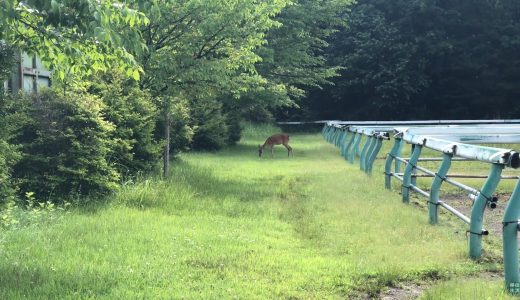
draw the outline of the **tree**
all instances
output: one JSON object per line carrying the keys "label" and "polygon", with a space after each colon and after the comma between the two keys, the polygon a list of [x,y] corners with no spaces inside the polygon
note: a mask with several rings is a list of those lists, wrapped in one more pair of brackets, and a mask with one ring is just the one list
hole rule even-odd
{"label": "tree", "polygon": [[520,42],[520,2],[511,0],[493,1],[482,1],[398,0],[394,1],[374,0],[359,0],[348,15],[349,27],[333,35],[329,41],[333,45],[328,54],[334,61],[344,67],[341,78],[334,80],[336,85],[323,91],[315,90],[304,103],[307,111],[314,112],[315,118],[382,119],[419,119],[424,118],[445,119],[516,117],[520,112],[512,108],[520,93],[520,89],[516,83],[520,77]]}
{"label": "tree", "polygon": [[138,79],[140,69],[131,53],[142,53],[145,49],[137,26],[149,23],[148,19],[141,13],[120,2],[108,0],[77,0],[47,1],[29,0],[25,1],[13,0],[3,0],[0,4],[0,40],[30,53],[36,53],[56,74],[55,79],[69,79],[72,75],[80,76],[89,75],[116,67],[124,70],[128,75]]}
{"label": "tree", "polygon": [[270,29],[280,24],[272,18],[288,4],[288,0],[270,0],[261,2],[254,0],[215,0],[211,1],[185,0],[152,3],[145,1],[135,1],[134,6],[149,16],[150,23],[140,27],[148,49],[149,50],[138,57],[145,71],[145,76],[141,82],[142,88],[150,90],[156,101],[161,108],[165,127],[164,176],[168,174],[169,169],[171,108],[173,103],[185,98],[201,101],[217,97],[223,91],[236,95],[247,91],[256,85],[264,84],[266,80],[256,73],[255,64],[261,58],[253,51],[265,42],[265,34]]}
{"label": "tree", "polygon": [[[327,61],[325,50],[330,46],[327,40],[335,32],[342,29],[346,26],[346,15],[353,1],[349,0],[327,0],[323,1],[303,0],[297,0],[286,7],[275,19],[283,25],[271,29],[266,37],[268,42],[260,47],[257,52],[263,59],[256,64],[259,74],[267,80],[267,84],[260,86],[243,97],[245,105],[250,105],[256,99],[263,99],[256,102],[257,109],[287,107],[297,106],[298,102],[307,95],[307,90],[314,88],[320,88],[331,84],[331,79],[339,75],[340,67]],[[281,116],[287,118],[289,113]]]}

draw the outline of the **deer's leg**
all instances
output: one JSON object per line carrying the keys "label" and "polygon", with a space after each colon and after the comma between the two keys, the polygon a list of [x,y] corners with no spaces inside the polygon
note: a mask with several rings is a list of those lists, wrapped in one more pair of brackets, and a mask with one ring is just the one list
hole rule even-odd
{"label": "deer's leg", "polygon": [[285,147],[288,151],[288,158],[292,153],[292,147],[291,147],[287,144],[283,144],[284,147],[285,145]]}
{"label": "deer's leg", "polygon": [[273,144],[270,148],[271,152],[271,158],[275,157],[274,156],[274,146]]}

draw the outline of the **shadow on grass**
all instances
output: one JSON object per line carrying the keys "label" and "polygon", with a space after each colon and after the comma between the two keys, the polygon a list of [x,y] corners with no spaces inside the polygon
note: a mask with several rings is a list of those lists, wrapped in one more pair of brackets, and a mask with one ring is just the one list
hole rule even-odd
{"label": "shadow on grass", "polygon": [[173,184],[184,184],[194,191],[197,195],[220,199],[227,198],[234,198],[241,201],[249,202],[262,200],[272,195],[273,193],[270,187],[276,178],[269,179],[265,178],[248,178],[243,180],[239,180],[227,178],[219,178],[209,167],[197,166],[193,165],[186,161],[178,160],[173,170],[169,181]]}
{"label": "shadow on grass", "polygon": [[268,179],[262,178],[240,177],[240,174],[219,175],[210,168],[182,160],[176,160],[172,166],[169,180],[152,179],[139,182],[124,188],[114,196],[113,202],[132,208],[143,209],[155,209],[166,214],[207,213],[234,217],[243,216],[257,216],[267,213],[262,207],[267,199],[272,199],[278,191],[272,189],[274,178]]}
{"label": "shadow on grass", "polygon": [[63,273],[52,268],[44,270],[40,268],[23,265],[0,266],[0,295],[2,295],[2,299],[56,299],[57,296],[70,299],[91,298],[105,297],[109,295],[112,288],[118,284],[115,278],[107,278],[109,277],[100,278],[94,274],[70,273]]}

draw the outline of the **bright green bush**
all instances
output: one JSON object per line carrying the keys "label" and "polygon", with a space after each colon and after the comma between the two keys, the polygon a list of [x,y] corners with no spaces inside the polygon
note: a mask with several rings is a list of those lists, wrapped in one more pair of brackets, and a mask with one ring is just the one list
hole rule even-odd
{"label": "bright green bush", "polygon": [[141,90],[135,81],[130,80],[119,74],[108,74],[103,79],[93,84],[89,89],[90,93],[100,96],[104,104],[103,114],[106,120],[115,125],[116,129],[110,132],[110,137],[113,141],[112,150],[109,157],[109,162],[115,166],[119,173],[125,176],[131,176],[143,172],[148,172],[157,166],[161,153],[160,145],[154,138],[154,134],[156,123],[157,111],[152,103],[151,96],[146,92]]}
{"label": "bright green bush", "polygon": [[33,192],[38,200],[59,202],[71,197],[86,196],[98,197],[106,194],[117,188],[120,176],[116,169],[109,161],[108,157],[111,152],[113,125],[103,119],[102,113],[104,105],[98,97],[79,92],[65,92],[45,91],[41,94],[15,98],[12,104],[18,108],[18,113],[26,116],[23,122],[11,140],[13,144],[20,144],[20,149],[23,154],[21,159],[15,164],[13,175],[20,189],[20,193]]}
{"label": "bright green bush", "polygon": [[[171,103],[169,112],[170,124],[170,155],[174,156],[180,152],[189,150],[193,136],[193,128],[190,124],[190,118],[191,112],[188,101],[178,98],[170,99]],[[164,111],[161,111],[161,115],[157,120],[157,124],[155,134],[155,139],[164,141],[165,137],[165,120]]]}

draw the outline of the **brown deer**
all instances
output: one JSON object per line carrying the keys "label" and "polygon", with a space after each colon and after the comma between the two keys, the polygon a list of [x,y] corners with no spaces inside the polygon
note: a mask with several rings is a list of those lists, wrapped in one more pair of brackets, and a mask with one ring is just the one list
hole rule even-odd
{"label": "brown deer", "polygon": [[288,155],[289,157],[292,153],[292,149],[293,148],[288,145],[289,139],[289,135],[285,134],[276,134],[267,138],[264,144],[263,145],[259,145],[258,151],[259,155],[259,157],[261,157],[265,148],[270,148],[271,152],[271,159],[273,156],[273,146],[282,144],[288,151]]}

